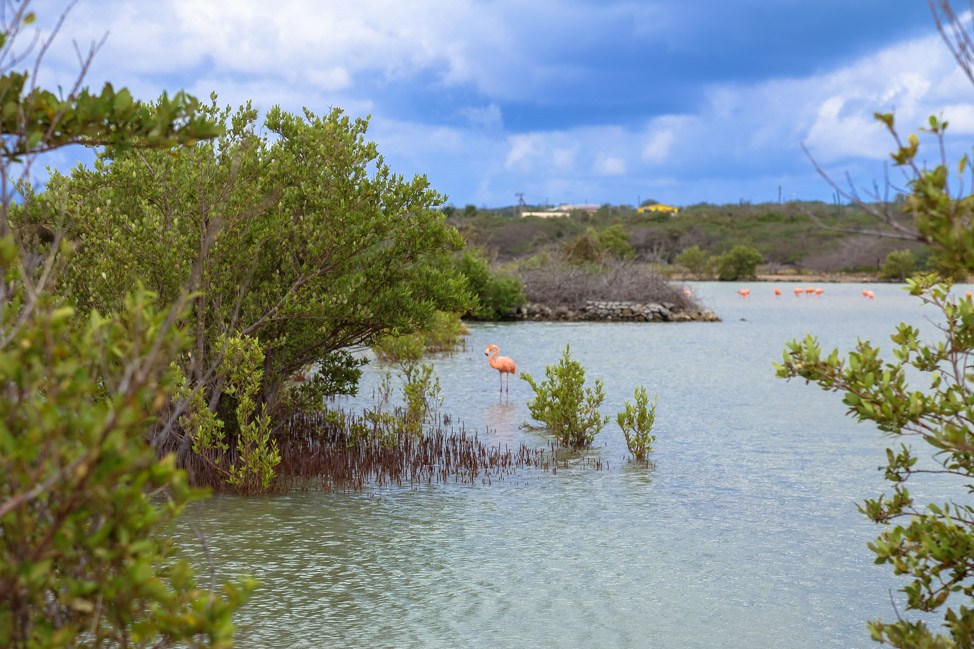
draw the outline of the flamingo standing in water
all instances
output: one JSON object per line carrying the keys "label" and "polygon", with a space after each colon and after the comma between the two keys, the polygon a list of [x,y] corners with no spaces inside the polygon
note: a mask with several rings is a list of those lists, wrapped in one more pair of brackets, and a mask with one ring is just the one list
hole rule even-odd
{"label": "flamingo standing in water", "polygon": [[516,364],[510,357],[502,356],[498,356],[499,350],[498,346],[494,344],[489,344],[485,351],[485,355],[489,355],[489,365],[499,372],[500,388],[502,391],[504,388],[503,374],[508,374],[507,387],[509,393],[509,375],[516,373]]}

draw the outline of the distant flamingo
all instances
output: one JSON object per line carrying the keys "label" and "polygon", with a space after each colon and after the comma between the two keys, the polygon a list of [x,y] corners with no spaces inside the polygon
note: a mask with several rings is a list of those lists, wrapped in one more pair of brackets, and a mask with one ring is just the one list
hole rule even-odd
{"label": "distant flamingo", "polygon": [[820,288],[815,288],[814,291],[815,297],[819,297],[824,293],[824,289]]}
{"label": "distant flamingo", "polygon": [[795,287],[797,288],[794,288],[794,293],[795,297],[800,297],[801,295],[804,291],[804,289],[799,287]]}
{"label": "distant flamingo", "polygon": [[863,293],[864,297],[868,298],[869,299],[875,299],[875,295],[873,291],[869,290],[864,290]]}
{"label": "distant flamingo", "polygon": [[[511,375],[516,373],[516,364],[510,357],[502,356],[498,356],[499,350],[498,346],[494,344],[489,344],[485,351],[485,355],[489,355],[489,365],[499,372],[500,388],[502,391],[504,388],[503,374]],[[509,393],[509,375],[507,381],[507,390]]]}
{"label": "distant flamingo", "polygon": [[809,287],[804,289],[804,291],[806,295],[806,297],[814,293],[815,292],[815,288],[811,287]]}
{"label": "distant flamingo", "polygon": [[750,291],[750,289],[746,288],[742,288],[738,290],[738,292],[742,298],[746,299],[749,295]]}
{"label": "distant flamingo", "polygon": [[778,288],[774,288],[773,290],[773,294],[777,297],[781,295],[781,290]]}

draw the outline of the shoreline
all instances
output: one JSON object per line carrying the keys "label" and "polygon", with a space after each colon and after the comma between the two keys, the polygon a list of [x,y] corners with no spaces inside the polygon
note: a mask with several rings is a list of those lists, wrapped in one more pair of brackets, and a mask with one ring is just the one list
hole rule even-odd
{"label": "shoreline", "polygon": [[713,310],[707,309],[700,311],[684,309],[672,303],[642,303],[622,301],[586,301],[582,307],[571,307],[564,305],[553,306],[537,303],[530,303],[515,310],[511,318],[516,321],[583,322],[721,322],[720,318]]}
{"label": "shoreline", "polygon": [[[877,275],[864,273],[860,274],[797,273],[770,274],[763,273],[757,275],[756,279],[736,280],[738,282],[752,282],[771,283],[775,282],[790,283],[869,283],[898,284],[899,282],[879,279]],[[678,282],[721,281],[714,278],[704,279],[683,275],[675,275],[667,278],[669,281]]]}
{"label": "shoreline", "polygon": [[[581,306],[553,305],[541,303],[530,303],[517,309],[505,319],[515,321],[566,322],[722,322],[720,317],[714,310],[705,308],[700,310],[686,309],[668,302],[653,302],[643,303],[623,301],[589,300]],[[901,285],[901,282],[881,280],[874,274],[863,273],[855,274],[806,273],[794,272],[777,274],[761,273],[754,279],[726,283],[741,283],[838,284],[850,284],[859,283]],[[669,283],[718,282],[720,280],[692,278],[688,276],[675,275],[666,278]]]}

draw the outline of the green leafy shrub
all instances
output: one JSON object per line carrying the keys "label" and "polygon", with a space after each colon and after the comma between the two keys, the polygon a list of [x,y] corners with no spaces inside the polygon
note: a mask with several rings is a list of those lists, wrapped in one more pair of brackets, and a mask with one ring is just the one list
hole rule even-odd
{"label": "green leafy shrub", "polygon": [[579,264],[593,263],[599,264],[612,260],[632,260],[635,256],[635,252],[629,241],[629,236],[622,224],[614,224],[600,230],[590,226],[581,234],[565,242],[562,246],[562,253],[566,260],[572,263]]}
{"label": "green leafy shrub", "polygon": [[704,251],[697,244],[683,250],[674,260],[675,264],[684,268],[687,273],[695,278],[700,279],[712,275],[714,263],[713,258]]}
{"label": "green leafy shrub", "polygon": [[[161,455],[145,441],[147,430],[154,424],[163,429],[175,422],[167,404],[178,380],[171,363],[187,355],[181,324],[185,322],[187,301],[184,285],[163,301],[129,277],[110,308],[76,311],[62,293],[70,247],[57,221],[33,229],[20,218],[24,210],[11,209],[16,191],[31,197],[29,170],[38,154],[72,144],[161,147],[167,156],[223,130],[199,111],[196,100],[180,92],[153,105],[134,101],[129,91],[106,85],[100,94],[72,84],[54,93],[35,86],[35,79],[10,67],[38,68],[49,43],[34,48],[17,40],[34,20],[28,1],[7,6],[0,36],[0,87],[4,87],[0,147],[0,396],[0,647],[18,649],[57,647],[232,647],[234,614],[255,588],[250,580],[228,582],[217,592],[214,577],[200,584],[187,561],[179,560],[166,533],[186,504],[203,494],[189,488],[186,473],[177,469],[174,455]],[[87,70],[95,49],[82,59],[82,70]],[[85,268],[94,278],[107,276]]]}
{"label": "green leafy shrub", "polygon": [[[308,111],[295,115],[276,108],[269,110],[260,126],[257,111],[248,105],[234,112],[216,107],[216,98],[203,114],[226,127],[222,137],[183,149],[137,152],[124,149],[104,151],[92,168],[75,168],[69,177],[54,175],[44,190],[24,202],[23,215],[28,224],[65,228],[67,238],[78,243],[75,260],[59,278],[59,289],[81,312],[114,310],[136,279],[169,302],[185,287],[193,292],[193,316],[181,323],[194,340],[194,351],[177,359],[192,391],[201,390],[203,403],[218,417],[235,418],[236,396],[223,391],[220,335],[238,335],[259,338],[264,357],[255,413],[266,403],[268,415],[278,417],[286,405],[307,399],[290,399],[288,391],[305,387],[291,378],[314,367],[316,392],[329,386],[354,391],[356,373],[344,363],[333,364],[334,354],[371,343],[382,335],[406,333],[430,327],[437,311],[464,312],[472,301],[465,282],[452,266],[452,253],[462,247],[463,239],[438,208],[443,199],[422,176],[410,180],[392,172],[367,137],[367,120],[350,118],[337,108],[319,116]],[[186,467],[192,457],[192,432],[178,427],[148,432],[153,446],[178,448],[178,462]],[[340,376],[324,376],[334,368]]]}
{"label": "green leafy shrub", "polygon": [[616,420],[624,435],[629,452],[634,456],[636,460],[643,461],[652,449],[652,445],[656,438],[651,432],[654,425],[657,401],[655,397],[653,403],[649,405],[647,392],[644,386],[635,387],[634,395],[635,403],[626,402],[624,412],[617,413]]}
{"label": "green leafy shrub", "polygon": [[[222,349],[222,360],[219,366],[219,379],[224,385],[224,392],[235,405],[233,416],[221,418],[202,401],[201,390],[190,391],[184,376],[176,395],[188,402],[187,413],[180,418],[180,424],[192,433],[194,441],[193,451],[209,460],[225,475],[226,483],[239,493],[249,494],[266,492],[270,487],[281,458],[275,440],[271,440],[271,426],[265,403],[258,408],[256,403],[263,373],[264,353],[257,338],[235,335],[219,337],[218,343]],[[230,441],[234,441],[235,453],[229,456]]]}
{"label": "green leafy shrub", "polygon": [[[29,307],[19,300],[6,301],[0,336],[0,381],[5,386],[0,408],[0,646],[14,648],[91,646],[150,647],[175,645],[225,647],[232,646],[232,614],[255,588],[249,579],[227,583],[220,594],[198,584],[189,563],[177,559],[164,533],[186,504],[202,495],[188,488],[186,474],[176,468],[172,454],[159,459],[144,438],[147,422],[160,415],[176,379],[167,366],[184,342],[175,331],[169,311],[158,311],[152,294],[136,290],[116,315],[78,320],[72,310],[43,295]],[[12,238],[0,239],[0,272],[9,280],[16,277]]]}
{"label": "green leafy shrub", "polygon": [[529,383],[536,396],[527,403],[532,418],[540,423],[566,447],[576,448],[589,446],[608,420],[599,410],[604,398],[603,382],[597,378],[594,388],[585,388],[585,370],[581,364],[571,358],[570,345],[567,345],[558,364],[545,366],[546,379],[539,385],[529,373],[523,372],[520,377]]}
{"label": "green leafy shrub", "polygon": [[561,251],[564,259],[573,264],[596,264],[602,261],[603,257],[603,251],[597,233],[594,228],[590,227],[581,234],[563,243],[561,247]]}
{"label": "green leafy shrub", "polygon": [[465,337],[469,332],[458,315],[454,313],[438,312],[433,319],[430,327],[410,334],[385,336],[378,339],[372,348],[380,362],[398,364],[404,367],[417,362],[428,354],[453,352],[463,347]]}
{"label": "green leafy shrub", "polygon": [[625,228],[622,224],[614,224],[599,231],[597,236],[597,240],[603,257],[608,257],[620,260],[630,260],[635,258],[635,252],[629,240],[629,236]]}
{"label": "green leafy shrub", "polygon": [[509,315],[517,308],[525,304],[526,300],[523,287],[519,278],[515,276],[492,272],[489,264],[482,254],[467,250],[458,260],[457,269],[466,279],[469,289],[477,300],[469,315],[478,320],[499,320]]}
{"label": "green leafy shrub", "polygon": [[406,366],[402,373],[405,410],[400,417],[403,430],[415,435],[422,436],[424,424],[431,422],[433,417],[438,411],[443,402],[441,387],[432,365],[424,364]]}
{"label": "green leafy shrub", "polygon": [[756,279],[757,266],[764,261],[761,253],[753,247],[745,245],[735,245],[730,251],[717,259],[717,272],[719,281],[731,281],[752,280]]}
{"label": "green leafy shrub", "polygon": [[880,269],[880,276],[882,279],[901,282],[915,273],[917,266],[917,260],[911,251],[908,250],[892,251],[887,256]]}

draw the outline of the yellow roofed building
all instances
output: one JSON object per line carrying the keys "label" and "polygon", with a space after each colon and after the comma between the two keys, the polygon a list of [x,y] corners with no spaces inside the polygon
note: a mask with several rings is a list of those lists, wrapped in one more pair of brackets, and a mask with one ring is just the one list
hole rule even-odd
{"label": "yellow roofed building", "polygon": [[661,213],[675,215],[679,213],[679,208],[673,206],[657,203],[655,204],[647,205],[637,208],[636,212],[642,214]]}

